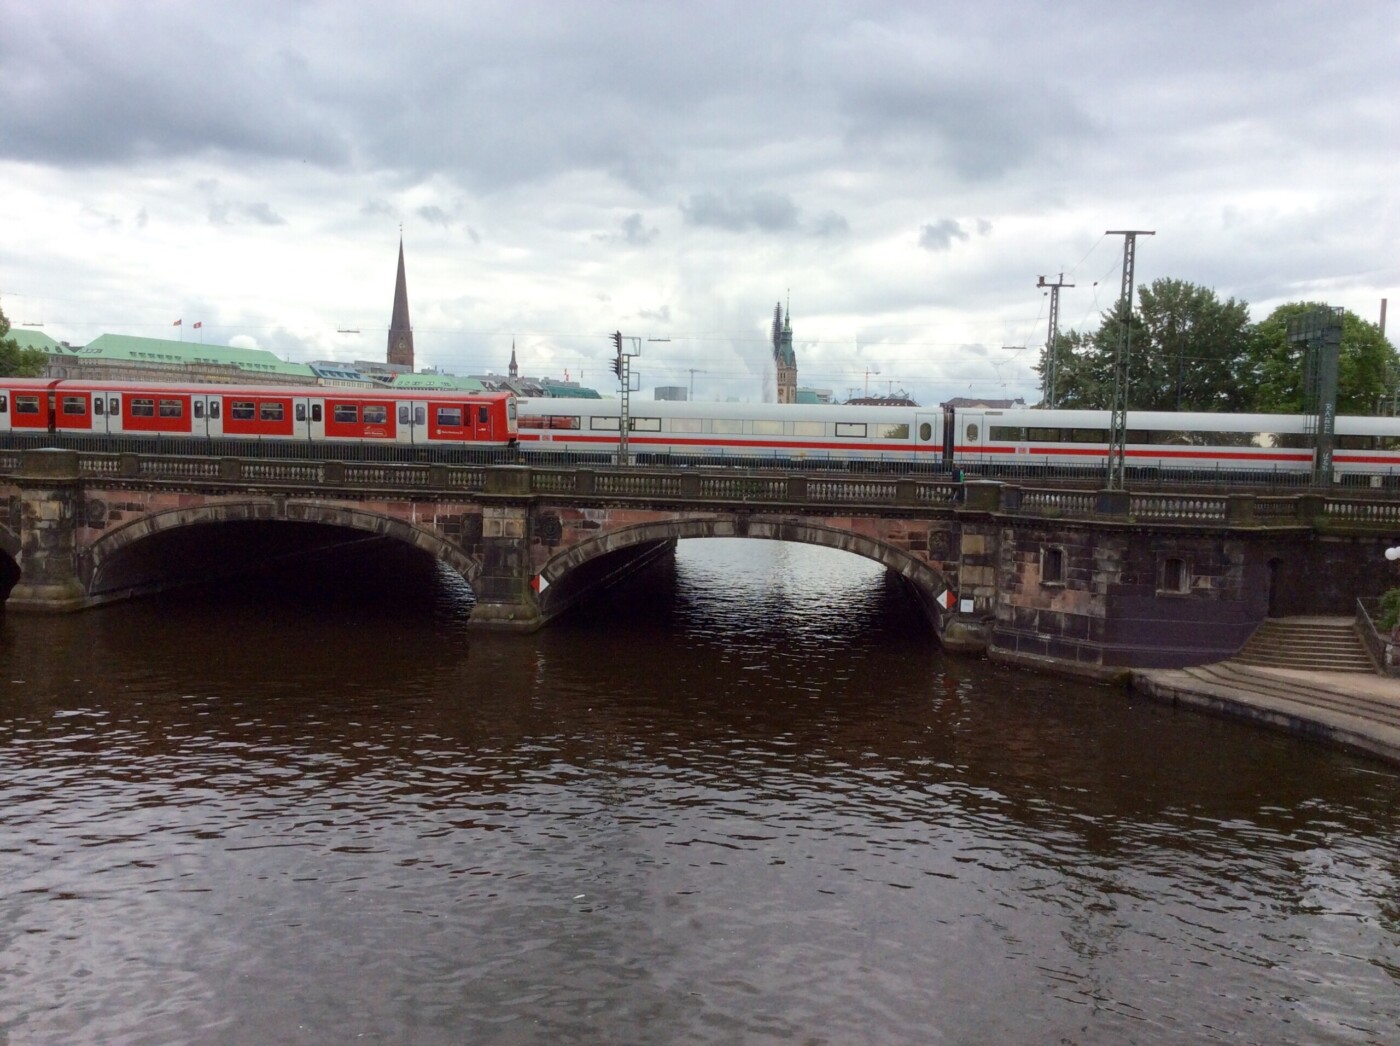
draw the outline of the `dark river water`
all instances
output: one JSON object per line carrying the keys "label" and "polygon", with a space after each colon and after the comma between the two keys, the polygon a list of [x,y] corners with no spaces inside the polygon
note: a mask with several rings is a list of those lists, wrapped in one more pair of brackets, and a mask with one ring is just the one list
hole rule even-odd
{"label": "dark river water", "polygon": [[469,591],[429,566],[386,556],[331,562],[279,581],[184,593],[67,617],[0,617],[0,1043],[1285,1043],[1400,1043],[1400,776],[1391,768],[1285,736],[1147,703],[1115,688],[1041,677],[941,656],[907,594],[869,562],[829,550],[757,541],[688,541],[669,562],[532,637],[468,634]]}

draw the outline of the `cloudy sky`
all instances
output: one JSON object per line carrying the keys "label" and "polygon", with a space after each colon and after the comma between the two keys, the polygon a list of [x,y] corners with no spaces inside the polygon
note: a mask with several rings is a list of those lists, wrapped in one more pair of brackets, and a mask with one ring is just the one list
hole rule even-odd
{"label": "cloudy sky", "polygon": [[1380,2],[962,3],[461,2],[0,0],[0,305],[11,319],[77,345],[105,332],[265,347],[290,360],[384,358],[401,226],[418,362],[463,374],[505,369],[513,341],[526,373],[574,378],[610,391],[608,331],[642,338],[641,386],[694,383],[696,399],[772,397],[769,326],[776,301],[791,299],[800,384],[849,392],[905,390],[927,405],[956,395],[1039,398],[1031,365],[1047,336],[1048,302],[1036,279],[1064,274],[1060,327],[1090,328],[1119,295],[1123,240],[1107,229],[1156,230],[1138,241],[1136,281],[1180,277],[1247,301],[1257,319],[1284,300],[1323,300],[1377,320],[1382,297],[1400,306],[1400,3]]}

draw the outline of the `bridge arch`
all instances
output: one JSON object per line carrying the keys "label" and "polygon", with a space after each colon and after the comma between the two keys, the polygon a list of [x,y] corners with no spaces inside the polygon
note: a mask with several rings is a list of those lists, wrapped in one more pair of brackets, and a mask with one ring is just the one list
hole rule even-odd
{"label": "bridge arch", "polygon": [[89,596],[99,596],[115,586],[106,575],[109,567],[120,560],[122,553],[144,540],[187,527],[236,522],[281,522],[324,526],[359,531],[400,541],[426,552],[462,576],[470,584],[474,584],[481,566],[460,547],[430,526],[356,507],[312,501],[272,498],[233,502],[222,502],[164,510],[141,516],[109,531],[80,554],[77,572]]}
{"label": "bridge arch", "polygon": [[[555,586],[585,564],[609,554],[640,545],[664,543],[680,539],[714,537],[725,538],[746,537],[817,545],[846,551],[870,559],[901,575],[911,584],[930,614],[937,613],[936,597],[949,585],[943,573],[905,550],[871,536],[812,521],[788,519],[735,519],[729,516],[708,518],[661,520],[637,524],[602,533],[574,545],[549,559],[540,570],[541,586],[540,606],[546,618],[563,611],[564,605],[555,605],[554,598],[569,600],[567,595],[556,596]],[[561,585],[558,591],[564,593],[568,586]]]}

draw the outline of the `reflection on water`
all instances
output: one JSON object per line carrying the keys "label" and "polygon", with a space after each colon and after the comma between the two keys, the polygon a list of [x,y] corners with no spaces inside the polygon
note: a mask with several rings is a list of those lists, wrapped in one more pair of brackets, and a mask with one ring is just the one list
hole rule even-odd
{"label": "reflection on water", "polygon": [[467,635],[468,594],[429,565],[391,555],[329,564],[273,583],[192,593],[65,618],[0,620],[0,1041],[25,1042],[578,1042],[1392,1041],[1400,1021],[1400,783],[1392,770],[1288,738],[1135,701],[1123,692],[942,658],[909,596],[869,562],[829,550],[755,541],[683,542],[677,558],[532,637]]}

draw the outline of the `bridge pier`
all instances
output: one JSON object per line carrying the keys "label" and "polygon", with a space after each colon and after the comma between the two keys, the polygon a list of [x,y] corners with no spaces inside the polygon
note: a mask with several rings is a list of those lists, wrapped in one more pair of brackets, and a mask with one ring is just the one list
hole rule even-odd
{"label": "bridge pier", "polygon": [[489,504],[484,507],[482,521],[482,565],[473,586],[477,600],[469,619],[469,627],[502,631],[531,632],[542,626],[544,621],[536,594],[531,587],[532,569],[531,513],[528,504]]}
{"label": "bridge pier", "polygon": [[58,449],[25,450],[14,480],[19,490],[19,527],[20,549],[17,558],[20,575],[6,602],[9,607],[21,610],[45,612],[69,612],[87,607],[89,600],[76,572],[76,536],[79,519],[81,477],[77,451]]}

